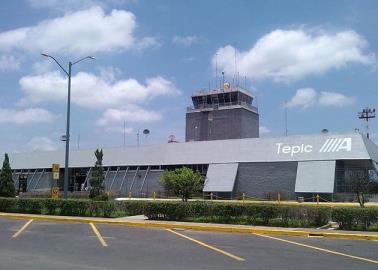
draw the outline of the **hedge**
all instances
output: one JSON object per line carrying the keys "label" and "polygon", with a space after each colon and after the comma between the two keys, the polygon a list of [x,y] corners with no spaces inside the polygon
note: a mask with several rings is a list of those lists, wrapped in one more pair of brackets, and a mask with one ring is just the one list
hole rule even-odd
{"label": "hedge", "polygon": [[63,200],[59,200],[36,198],[21,198],[17,199],[11,198],[0,198],[0,211],[3,212],[24,213],[35,214],[58,215],[95,217],[114,217],[143,214],[144,204],[142,201],[131,201],[126,203],[114,201],[103,201],[81,200],[75,200],[71,199]]}
{"label": "hedge", "polygon": [[64,200],[58,200],[37,198],[0,198],[0,212],[10,212],[55,215],[106,217],[114,217],[145,214],[149,219],[156,220],[188,221],[239,224],[273,226],[296,227],[317,227],[325,225],[331,220],[339,223],[340,229],[353,230],[374,230],[378,231],[378,208],[333,207],[321,206],[289,205],[260,204],[226,203],[216,203],[207,201],[201,202],[150,201],[108,201],[74,200],[70,199]]}
{"label": "hedge", "polygon": [[332,220],[338,222],[340,229],[349,230],[373,230],[378,231],[378,208],[335,208],[332,212]]}
{"label": "hedge", "polygon": [[157,203],[151,203],[147,204],[144,213],[149,219],[171,220],[178,221],[189,221],[210,222],[231,223],[257,225],[261,225],[270,226],[268,225],[291,227],[295,226],[308,227],[321,226],[328,223],[331,216],[331,208],[325,207],[293,206],[285,206],[262,204],[247,204],[237,203],[233,204],[225,203],[197,202],[188,203],[174,202],[161,202]]}

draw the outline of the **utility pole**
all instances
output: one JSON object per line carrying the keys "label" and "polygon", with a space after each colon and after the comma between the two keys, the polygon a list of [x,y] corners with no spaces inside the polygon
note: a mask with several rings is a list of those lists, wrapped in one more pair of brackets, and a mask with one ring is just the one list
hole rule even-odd
{"label": "utility pole", "polygon": [[366,121],[366,130],[367,138],[369,138],[369,119],[375,118],[375,108],[372,109],[368,107],[365,108],[361,111],[363,112],[358,112],[358,118],[363,120]]}

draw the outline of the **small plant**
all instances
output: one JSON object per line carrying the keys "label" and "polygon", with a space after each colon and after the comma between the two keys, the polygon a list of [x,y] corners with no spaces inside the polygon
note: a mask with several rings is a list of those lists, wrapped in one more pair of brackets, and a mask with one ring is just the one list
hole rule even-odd
{"label": "small plant", "polygon": [[0,175],[0,197],[14,197],[15,195],[15,188],[14,183],[12,177],[11,167],[10,166],[8,154],[5,154],[5,156],[3,164]]}

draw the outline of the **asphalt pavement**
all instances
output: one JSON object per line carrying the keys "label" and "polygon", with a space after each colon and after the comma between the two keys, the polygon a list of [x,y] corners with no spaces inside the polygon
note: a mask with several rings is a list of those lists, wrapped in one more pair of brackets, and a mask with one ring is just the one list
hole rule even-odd
{"label": "asphalt pavement", "polygon": [[21,220],[0,218],[0,269],[24,270],[29,269],[129,269],[179,270],[194,269],[312,269],[316,270],[323,269],[378,269],[378,242],[366,240],[335,239],[314,237],[271,236],[267,235],[223,233],[218,232],[147,228],[102,224],[74,223],[68,223],[33,220]]}

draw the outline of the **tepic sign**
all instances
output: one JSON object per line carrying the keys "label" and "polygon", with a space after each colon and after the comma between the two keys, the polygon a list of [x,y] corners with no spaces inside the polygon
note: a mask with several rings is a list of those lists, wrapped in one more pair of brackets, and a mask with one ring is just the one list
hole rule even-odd
{"label": "tepic sign", "polygon": [[308,153],[312,152],[313,146],[311,145],[306,144],[294,145],[286,145],[283,143],[276,143],[277,149],[277,154],[290,154],[291,158],[292,157],[296,154],[301,153]]}
{"label": "tepic sign", "polygon": [[[320,153],[326,153],[344,151],[350,152],[352,148],[352,138],[328,138],[321,146],[319,150]],[[282,154],[289,155],[293,157],[297,154],[311,153],[316,148],[311,144],[286,144],[281,142],[275,144],[277,148],[277,153],[278,155]]]}

